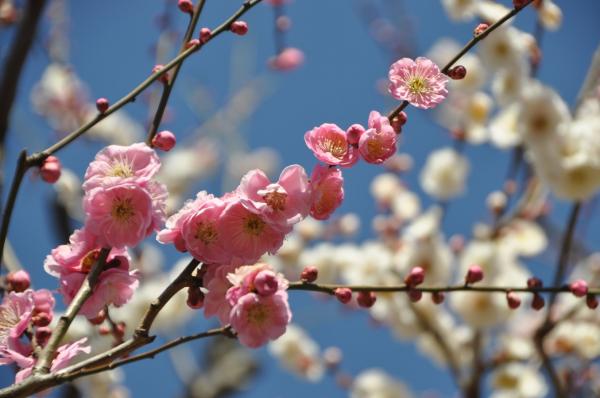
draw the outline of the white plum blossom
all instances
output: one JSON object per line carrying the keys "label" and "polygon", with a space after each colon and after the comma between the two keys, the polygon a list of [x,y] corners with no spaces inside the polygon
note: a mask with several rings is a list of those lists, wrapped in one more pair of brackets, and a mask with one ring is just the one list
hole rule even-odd
{"label": "white plum blossom", "polygon": [[420,182],[424,191],[433,197],[440,200],[446,200],[451,199],[460,195],[464,192],[466,179],[469,169],[469,164],[467,159],[450,147],[436,150],[430,153],[420,175]]}

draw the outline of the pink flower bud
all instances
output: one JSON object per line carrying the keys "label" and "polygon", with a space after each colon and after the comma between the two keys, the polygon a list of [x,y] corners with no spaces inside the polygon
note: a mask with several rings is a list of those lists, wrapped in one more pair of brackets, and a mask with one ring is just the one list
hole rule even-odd
{"label": "pink flower bud", "polygon": [[545,303],[545,302],[544,298],[540,295],[536,293],[533,296],[532,302],[531,303],[531,307],[535,310],[540,310],[544,307]]}
{"label": "pink flower bud", "polygon": [[409,299],[413,302],[417,302],[421,300],[422,296],[422,291],[413,289],[409,289],[407,293],[408,293]]}
{"label": "pink flower bud", "polygon": [[591,294],[588,294],[586,298],[586,305],[591,309],[596,309],[598,306],[598,301],[595,295]]}
{"label": "pink flower bud", "polygon": [[472,284],[476,283],[480,281],[484,278],[484,274],[482,268],[478,265],[474,265],[470,266],[465,277],[465,283],[468,284]]}
{"label": "pink flower bud", "polygon": [[32,316],[32,321],[33,325],[41,327],[46,326],[48,326],[51,322],[53,317],[51,314],[44,312],[39,312]]}
{"label": "pink flower bud", "polygon": [[456,80],[461,80],[466,76],[467,72],[466,68],[462,65],[458,65],[448,70],[448,75],[451,79]]}
{"label": "pink flower bud", "polygon": [[345,304],[349,302],[352,298],[352,293],[351,289],[347,288],[337,288],[334,290],[334,294],[336,297],[340,302]]}
{"label": "pink flower bud", "polygon": [[54,156],[48,156],[43,162],[40,168],[40,173],[42,180],[48,183],[52,184],[56,182],[60,178],[61,172],[61,164],[58,158]]}
{"label": "pink flower bud", "polygon": [[292,47],[288,47],[283,50],[277,55],[269,59],[269,66],[274,69],[280,71],[290,71],[295,69],[299,67],[304,61],[304,54],[301,50]]}
{"label": "pink flower bud", "polygon": [[188,49],[192,47],[196,47],[200,45],[200,40],[198,39],[192,39],[186,43],[185,48]]}
{"label": "pink flower bud", "polygon": [[359,124],[353,124],[346,130],[346,134],[347,140],[350,145],[358,145],[361,136],[365,131],[364,127]]}
{"label": "pink flower bud", "polygon": [[509,291],[506,295],[507,303],[510,309],[517,309],[521,304],[521,300],[515,292]]}
{"label": "pink flower bud", "polygon": [[406,285],[407,285],[411,287],[417,286],[423,283],[425,275],[424,270],[422,267],[415,267],[411,269],[410,273],[406,276],[404,281]]}
{"label": "pink flower bud", "polygon": [[246,22],[244,21],[236,21],[231,24],[230,29],[233,33],[241,36],[245,35],[248,31],[248,26]]}
{"label": "pink flower bud", "polygon": [[442,292],[433,292],[431,296],[431,298],[434,303],[439,305],[440,304],[444,302],[445,298],[445,294]]}
{"label": "pink flower bud", "polygon": [[278,283],[276,275],[274,272],[267,270],[263,270],[258,273],[255,277],[254,282],[254,286],[258,294],[265,297],[270,296],[277,292],[278,288]]}
{"label": "pink flower bud", "polygon": [[303,269],[303,270],[301,274],[301,279],[306,282],[311,283],[315,281],[317,279],[318,275],[318,270],[316,267],[312,266],[308,266]]}
{"label": "pink flower bud", "polygon": [[364,308],[369,308],[373,306],[376,301],[376,296],[374,292],[359,291],[357,295],[357,301],[358,305]]}
{"label": "pink flower bud", "polygon": [[193,8],[194,8],[193,4],[191,0],[178,0],[178,7],[182,12],[187,13],[193,13]]}
{"label": "pink flower bud", "polygon": [[105,325],[103,325],[98,328],[98,333],[101,335],[107,335],[111,334],[111,330],[109,326]]}
{"label": "pink flower bud", "polygon": [[199,288],[193,287],[189,287],[187,293],[187,299],[186,303],[190,308],[195,309],[199,309],[203,307],[204,299],[204,294]]}
{"label": "pink flower bud", "polygon": [[46,327],[40,327],[36,328],[35,334],[35,338],[38,345],[43,347],[44,346],[45,346],[52,333],[52,331],[49,327],[45,326]]}
{"label": "pink flower bud", "polygon": [[126,327],[126,326],[125,322],[122,321],[117,323],[113,332],[113,334],[116,338],[121,339],[122,339],[125,333]]}
{"label": "pink flower bud", "polygon": [[481,23],[474,29],[473,34],[475,36],[477,36],[481,34],[486,30],[488,29],[489,25],[486,23]]}
{"label": "pink flower bud", "polygon": [[277,29],[280,31],[285,31],[290,29],[292,23],[290,18],[286,16],[279,16],[276,20],[275,24],[276,24]]}
{"label": "pink flower bud", "polygon": [[15,272],[10,272],[6,277],[7,291],[22,292],[26,290],[30,287],[30,277],[28,273],[24,270],[20,270]]}
{"label": "pink flower bud", "polygon": [[176,139],[175,135],[171,132],[166,130],[164,130],[157,133],[152,140],[152,146],[164,151],[167,152],[174,147],[176,143]]}
{"label": "pink flower bud", "polygon": [[540,288],[543,286],[543,282],[539,278],[535,277],[530,277],[527,281],[527,287],[531,289]]}
{"label": "pink flower bud", "polygon": [[569,285],[569,288],[572,293],[577,297],[581,297],[585,296],[588,292],[588,285],[586,281],[580,279],[573,282]]}
{"label": "pink flower bud", "polygon": [[[165,73],[161,75],[158,79],[160,82],[165,84],[168,83],[169,79],[168,73],[165,72]],[[154,74],[160,71],[164,68],[164,65],[160,64],[158,64],[154,66],[152,70],[152,74]]]}
{"label": "pink flower bud", "polygon": [[390,122],[391,125],[394,129],[397,134],[400,134],[402,130],[402,126],[406,124],[408,118],[406,112],[402,111],[400,113],[393,118]]}
{"label": "pink flower bud", "polygon": [[101,325],[104,321],[106,318],[106,314],[104,310],[100,310],[102,311],[99,311],[97,316],[93,318],[88,318],[88,320],[91,324],[96,325]]}
{"label": "pink flower bud", "polygon": [[109,107],[109,101],[105,98],[101,97],[103,98],[98,98],[96,101],[96,106],[97,110],[101,113],[103,113],[107,111]]}
{"label": "pink flower bud", "polygon": [[210,29],[206,27],[202,27],[200,31],[200,39],[201,43],[205,43],[210,39],[212,34],[211,29]]}
{"label": "pink flower bud", "polygon": [[528,4],[529,2],[529,0],[513,0],[514,9],[515,8],[521,8]]}

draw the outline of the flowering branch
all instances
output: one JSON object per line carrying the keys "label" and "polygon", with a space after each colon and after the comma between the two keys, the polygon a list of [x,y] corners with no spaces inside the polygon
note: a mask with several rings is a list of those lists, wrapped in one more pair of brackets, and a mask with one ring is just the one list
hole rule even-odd
{"label": "flowering branch", "polygon": [[12,209],[25,172],[30,168],[34,166],[40,166],[46,158],[63,148],[85,133],[98,123],[130,102],[135,101],[136,97],[155,81],[162,77],[165,73],[181,64],[185,59],[195,52],[199,50],[202,46],[230,28],[233,23],[262,0],[246,0],[239,9],[220,25],[212,31],[211,35],[201,42],[196,42],[184,51],[181,52],[168,63],[161,68],[157,70],[131,91],[103,112],[99,112],[94,118],[83,125],[54,144],[44,150],[25,157],[25,160],[20,160],[15,171],[11,188],[11,193],[5,206],[2,222],[0,226],[0,257],[3,253],[3,249],[7,234],[12,213]]}
{"label": "flowering branch", "polygon": [[[163,85],[163,89],[161,97],[151,125],[148,134],[146,142],[149,146],[152,146],[152,140],[156,134],[163,117],[171,92],[183,63],[180,63],[174,67],[171,75],[167,82]],[[183,41],[180,51],[180,53],[184,52],[193,35],[206,0],[200,0],[191,16]]]}
{"label": "flowering branch", "polygon": [[91,295],[100,274],[104,269],[110,248],[103,248],[100,253],[99,257],[90,271],[82,285],[65,312],[60,318],[47,344],[44,348],[39,357],[33,373],[49,373],[51,363],[57,348],[68,329],[71,323],[85,302]]}
{"label": "flowering branch", "polygon": [[[448,74],[450,69],[456,62],[479,42],[481,41],[491,33],[520,12],[535,0],[528,0],[525,4],[520,7],[516,7],[482,32],[474,36],[451,60],[441,69],[441,73]],[[390,121],[400,114],[400,112],[406,108],[410,103],[405,99],[401,104],[388,114],[388,118]]]}

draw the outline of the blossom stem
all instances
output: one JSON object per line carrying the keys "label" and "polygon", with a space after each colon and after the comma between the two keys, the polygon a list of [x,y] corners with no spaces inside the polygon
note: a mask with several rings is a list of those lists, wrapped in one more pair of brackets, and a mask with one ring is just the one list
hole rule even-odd
{"label": "blossom stem", "polygon": [[[476,44],[482,40],[495,30],[524,9],[535,0],[528,0],[522,7],[514,8],[509,12],[481,33],[473,37],[450,61],[441,69],[441,73],[447,74],[450,69],[460,58],[473,48]],[[405,100],[387,116],[390,121],[409,105],[408,101]]]}
{"label": "blossom stem", "polygon": [[[405,292],[411,290],[429,293],[440,292],[450,292],[461,291],[497,293],[519,292],[538,293],[549,293],[554,294],[571,292],[569,286],[528,287],[516,286],[488,286],[466,285],[465,284],[444,286],[421,286],[411,287],[407,285],[391,285],[387,286],[367,285],[322,284],[300,282],[290,282],[288,290],[299,290],[320,292],[333,295],[336,288],[348,288],[355,292],[365,291],[370,292]],[[600,288],[589,288],[589,294],[600,294]]]}
{"label": "blossom stem", "polygon": [[85,302],[91,295],[94,287],[98,279],[106,264],[106,261],[111,249],[109,248],[102,248],[98,259],[88,274],[82,285],[65,312],[60,318],[47,344],[42,351],[34,369],[35,374],[40,374],[48,373],[55,353],[62,339],[66,333],[71,323]]}
{"label": "blossom stem", "polygon": [[[183,61],[175,66],[169,79],[163,86],[162,94],[151,125],[148,134],[146,141],[147,145],[152,146],[152,140],[157,132],[163,117],[171,92],[183,63]],[[206,0],[200,0],[196,6],[188,24],[181,48],[180,53],[184,52],[186,49],[186,45],[191,39],[193,35]]]}

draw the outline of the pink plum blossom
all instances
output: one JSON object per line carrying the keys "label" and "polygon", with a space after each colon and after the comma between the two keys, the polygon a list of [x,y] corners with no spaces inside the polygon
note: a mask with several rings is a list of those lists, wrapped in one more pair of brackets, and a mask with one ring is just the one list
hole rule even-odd
{"label": "pink plum blossom", "polygon": [[24,333],[31,319],[34,308],[34,303],[32,294],[32,290],[27,290],[21,293],[11,292],[5,296],[0,307],[0,352],[9,346],[9,340],[16,340]]}
{"label": "pink plum blossom", "polygon": [[236,269],[234,265],[209,265],[206,273],[203,278],[203,284],[207,291],[204,300],[204,313],[207,318],[216,315],[223,326],[229,324],[229,317],[232,306],[226,298],[226,294],[228,290],[232,285],[228,278],[228,274]]}
{"label": "pink plum blossom", "polygon": [[437,65],[427,58],[421,57],[414,60],[407,58],[402,58],[391,65],[389,72],[389,81],[390,79],[389,91],[394,98],[407,101],[412,105],[416,107],[426,109],[434,107],[445,99],[447,92],[446,85],[449,79],[445,75],[441,73]]}
{"label": "pink plum blossom", "polygon": [[[112,304],[117,307],[122,306],[130,300],[139,283],[139,277],[137,271],[129,271],[129,262],[127,257],[123,256],[115,256],[108,264],[113,266],[101,273],[91,296],[85,301],[79,313],[85,316],[89,319],[96,317],[101,310],[107,305]],[[88,274],[80,272],[74,272],[61,276],[59,290],[63,297],[66,304],[69,304],[73,299],[83,283]]]}
{"label": "pink plum blossom", "polygon": [[300,221],[308,215],[311,197],[309,181],[304,168],[298,165],[292,165],[285,168],[282,172],[277,183],[271,183],[266,175],[260,170],[256,169],[249,172],[243,177],[237,191],[243,204],[247,209],[260,215],[268,222],[287,232],[292,225]]}
{"label": "pink plum blossom", "polygon": [[312,200],[310,215],[314,218],[320,220],[324,220],[328,218],[342,202],[344,198],[343,181],[341,170],[334,168],[325,167],[320,165],[316,165],[311,176]]}
{"label": "pink plum blossom", "polygon": [[266,296],[274,294],[278,290],[287,290],[289,283],[281,273],[275,273],[269,265],[264,263],[238,267],[234,272],[228,274],[227,277],[231,284],[231,288],[227,291],[226,297],[232,306],[244,295],[250,293],[256,293],[262,296]]}
{"label": "pink plum blossom", "polygon": [[242,263],[251,264],[257,261],[261,256],[267,252],[273,254],[282,246],[286,231],[283,232],[269,223],[260,215],[246,209],[240,200],[235,200],[231,199],[223,212],[221,219],[218,225],[218,234],[227,238],[227,247],[231,254]]}
{"label": "pink plum blossom", "polygon": [[231,325],[237,333],[238,340],[244,345],[253,348],[260,347],[270,340],[276,339],[285,333],[287,325],[291,320],[292,315],[288,303],[288,296],[286,291],[280,291],[270,296],[261,296],[255,293],[249,293],[241,297],[231,311],[230,319]]}
{"label": "pink plum blossom", "polygon": [[101,186],[112,185],[117,182],[128,181],[133,181],[140,183],[149,181],[157,172],[160,167],[160,161],[155,151],[143,143],[137,143],[127,146],[111,145],[104,148],[96,155],[95,160],[91,162],[85,174],[85,181],[83,185],[84,190],[88,191],[94,188]]}
{"label": "pink plum blossom", "polygon": [[361,135],[359,142],[359,151],[363,159],[368,163],[379,164],[395,154],[396,150],[397,135],[389,122],[388,118],[376,111],[372,111],[369,116],[368,130]]}
{"label": "pink plum blossom", "polygon": [[198,209],[201,209],[204,204],[214,199],[214,196],[209,194],[205,191],[197,192],[196,198],[193,200],[188,200],[180,210],[167,219],[164,229],[157,233],[157,241],[164,244],[173,243],[177,249],[184,252],[187,250],[182,234],[182,228],[184,224],[191,216],[195,214]]}
{"label": "pink plum blossom", "polygon": [[164,219],[164,212],[166,196],[166,191],[163,185],[157,183],[149,184],[145,187],[133,182],[122,182],[111,186],[95,188],[87,192],[84,198],[84,209],[87,215],[86,224],[86,229],[97,237],[98,244],[104,247],[114,247],[135,246],[153,231],[159,229]]}
{"label": "pink plum blossom", "polygon": [[284,49],[277,55],[269,60],[269,66],[274,69],[280,71],[290,71],[295,69],[302,65],[305,57],[303,52],[297,48],[289,47]]}
{"label": "pink plum blossom", "polygon": [[312,150],[316,158],[329,165],[336,165],[349,167],[356,163],[358,159],[358,152],[353,146],[349,144],[346,136],[346,132],[335,124],[325,123],[307,132],[304,137],[306,145]]}

